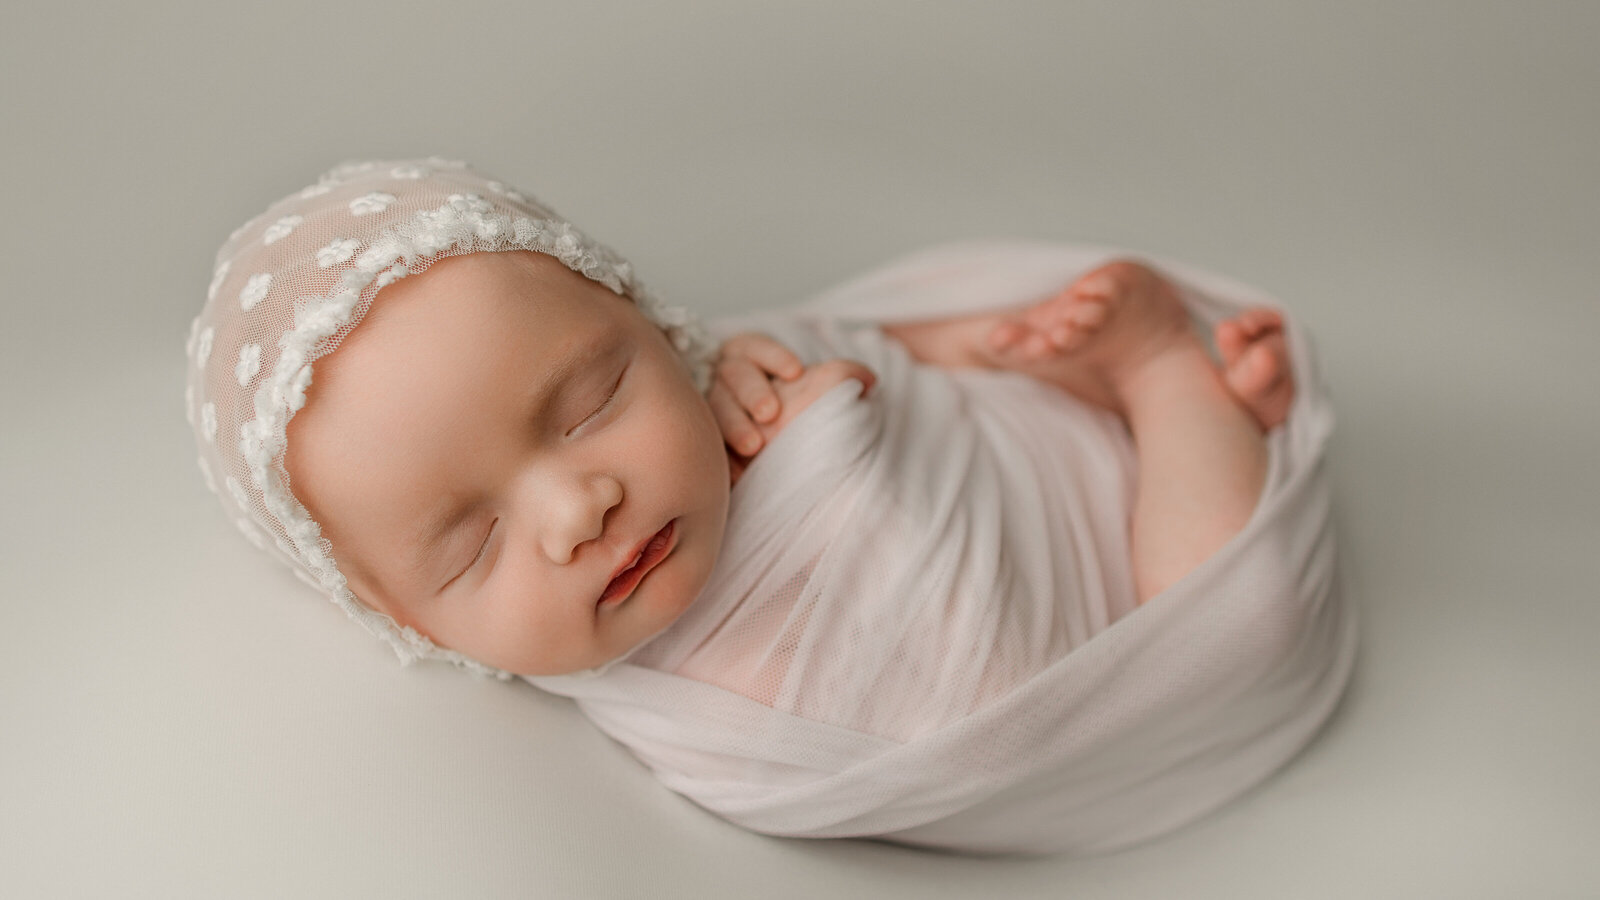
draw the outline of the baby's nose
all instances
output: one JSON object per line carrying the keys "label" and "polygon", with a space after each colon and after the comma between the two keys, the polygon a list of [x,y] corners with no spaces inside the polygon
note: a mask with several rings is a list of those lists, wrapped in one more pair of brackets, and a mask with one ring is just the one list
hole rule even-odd
{"label": "baby's nose", "polygon": [[622,487],[616,479],[608,476],[598,476],[570,481],[565,489],[554,492],[545,499],[546,511],[543,537],[544,551],[553,562],[564,565],[572,561],[579,546],[603,536],[606,514],[621,502],[623,495]]}

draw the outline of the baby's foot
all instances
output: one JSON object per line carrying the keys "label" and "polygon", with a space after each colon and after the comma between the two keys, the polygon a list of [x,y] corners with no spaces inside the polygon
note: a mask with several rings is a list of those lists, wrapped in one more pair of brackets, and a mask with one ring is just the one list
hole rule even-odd
{"label": "baby's foot", "polygon": [[1256,419],[1265,432],[1284,422],[1296,393],[1289,360],[1281,313],[1270,307],[1253,307],[1233,318],[1218,323],[1214,331],[1214,339],[1222,359],[1224,381],[1236,398]]}
{"label": "baby's foot", "polygon": [[1116,260],[1086,274],[1061,293],[998,323],[987,337],[987,359],[993,366],[1021,371],[1056,384],[1088,402],[1121,413],[1120,384],[1153,357],[1185,342],[1198,343],[1189,327],[1188,315],[1171,284],[1150,267],[1131,260]]}

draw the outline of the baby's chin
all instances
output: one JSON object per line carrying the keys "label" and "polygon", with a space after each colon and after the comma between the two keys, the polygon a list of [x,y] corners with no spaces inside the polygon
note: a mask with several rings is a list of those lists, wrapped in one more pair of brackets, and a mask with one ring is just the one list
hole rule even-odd
{"label": "baby's chin", "polygon": [[622,642],[581,663],[559,667],[561,671],[546,671],[547,675],[589,673],[602,671],[627,658],[675,625],[697,602],[710,581],[720,556],[727,521],[729,491],[725,488],[704,506],[679,517],[675,525],[676,537],[672,551],[650,571],[620,607],[600,613],[601,620],[613,614],[613,632]]}

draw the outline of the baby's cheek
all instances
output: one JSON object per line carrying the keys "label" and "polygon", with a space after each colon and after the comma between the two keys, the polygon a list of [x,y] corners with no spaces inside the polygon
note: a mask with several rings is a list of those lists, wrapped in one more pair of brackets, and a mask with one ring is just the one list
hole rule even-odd
{"label": "baby's cheek", "polygon": [[[698,403],[693,415],[683,417],[681,427],[685,428],[680,457],[677,461],[682,484],[693,485],[692,505],[699,521],[696,526],[700,532],[696,537],[709,545],[703,567],[707,576],[715,560],[715,552],[720,546],[728,510],[730,487],[729,459],[725,442],[716,420],[704,398],[696,395]],[[701,584],[691,585],[691,592],[698,592]]]}
{"label": "baby's cheek", "polygon": [[682,429],[677,436],[679,444],[685,448],[686,455],[698,461],[713,460],[726,460],[725,444],[721,430],[706,398],[694,391],[691,396],[683,398],[677,415],[673,417],[675,425]]}

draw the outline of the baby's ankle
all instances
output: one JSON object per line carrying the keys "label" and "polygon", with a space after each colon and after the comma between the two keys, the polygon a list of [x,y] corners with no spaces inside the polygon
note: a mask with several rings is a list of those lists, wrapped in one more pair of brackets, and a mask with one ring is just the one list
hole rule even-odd
{"label": "baby's ankle", "polygon": [[1155,395],[1164,395],[1167,383],[1176,378],[1188,379],[1205,378],[1216,380],[1220,377],[1207,345],[1192,330],[1172,330],[1155,337],[1137,353],[1131,353],[1105,363],[1105,378],[1126,416],[1126,411]]}

